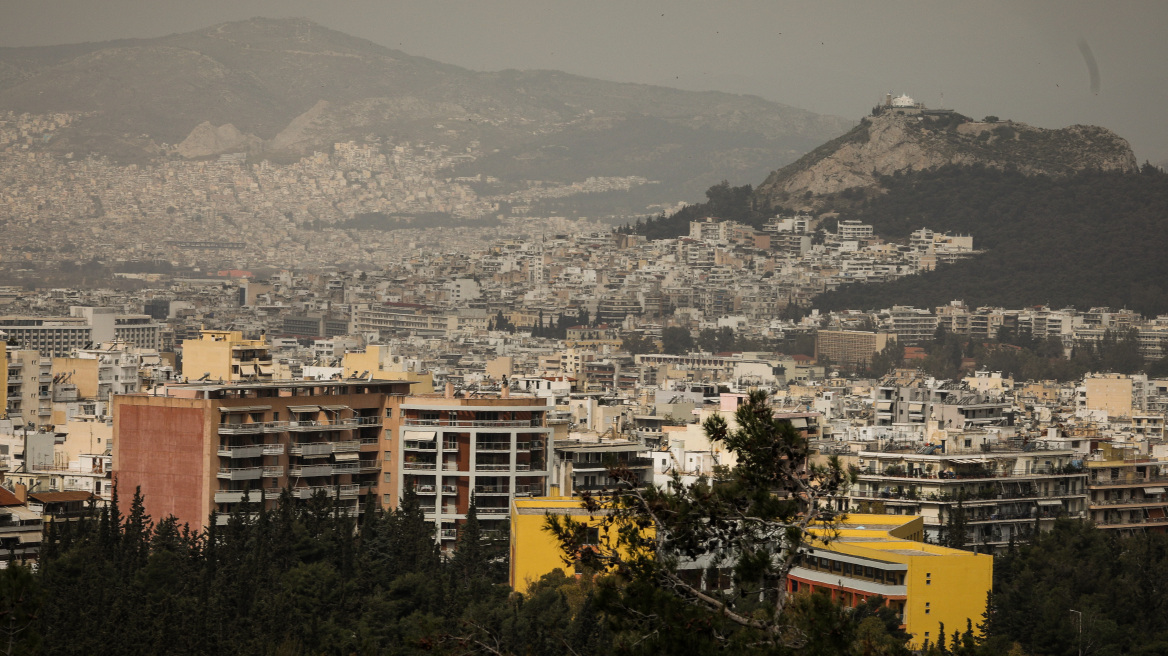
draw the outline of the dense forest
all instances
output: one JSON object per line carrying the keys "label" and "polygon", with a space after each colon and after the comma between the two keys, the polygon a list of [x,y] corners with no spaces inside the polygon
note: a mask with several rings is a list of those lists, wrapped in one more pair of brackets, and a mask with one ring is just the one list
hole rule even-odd
{"label": "dense forest", "polygon": [[[850,610],[821,595],[797,595],[786,610],[791,629],[808,636],[797,648],[755,647],[724,641],[727,623],[653,586],[632,585],[616,576],[569,577],[558,571],[537,582],[526,595],[515,594],[505,585],[506,549],[479,529],[473,514],[461,531],[457,554],[447,558],[438,551],[415,499],[406,498],[398,511],[367,510],[356,520],[336,513],[327,498],[317,497],[306,505],[283,504],[275,511],[235,515],[228,524],[197,533],[168,519],[153,523],[136,494],[126,514],[104,509],[83,521],[54,526],[36,571],[14,565],[0,572],[0,652],[7,654],[576,654],[803,654],[811,656],[907,654],[906,637],[878,601]],[[964,627],[946,627],[947,639],[929,646],[928,656],[1164,654],[1168,649],[1168,535],[1152,534],[1121,537],[1076,521],[1060,520],[1052,531],[997,558],[989,613]],[[639,634],[646,620],[658,626],[652,635]],[[989,635],[977,639],[978,626]]]}
{"label": "dense forest", "polygon": [[900,304],[931,308],[959,298],[972,307],[988,305],[1017,308],[1032,305],[1132,308],[1148,316],[1168,312],[1168,261],[1161,256],[1168,242],[1168,175],[1148,165],[1138,174],[1087,172],[1064,178],[1026,175],[982,167],[950,166],[931,171],[882,178],[883,194],[864,200],[849,217],[874,225],[876,234],[889,239],[904,238],[918,228],[973,235],[975,248],[986,253],[930,272],[879,285],[854,285],[817,297],[815,306],[825,310],[882,308]]}

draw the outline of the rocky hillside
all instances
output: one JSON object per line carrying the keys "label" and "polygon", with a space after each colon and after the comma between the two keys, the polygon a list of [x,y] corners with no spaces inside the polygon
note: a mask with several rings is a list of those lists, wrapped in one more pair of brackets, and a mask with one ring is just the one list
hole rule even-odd
{"label": "rocky hillside", "polygon": [[459,152],[477,151],[476,161],[454,175],[484,174],[512,180],[576,181],[589,176],[640,176],[661,182],[652,189],[669,200],[699,197],[708,186],[723,178],[760,179],[778,163],[791,162],[814,146],[845,131],[851,123],[753,97],[607,82],[553,71],[476,72],[403,53],[302,20],[253,19],[160,38],[52,47],[0,49],[0,112],[75,112],[85,114],[43,147],[57,152],[98,153],[126,162],[173,156],[192,158],[244,151],[267,158],[294,158],[345,140],[375,138],[385,143],[426,141]]}
{"label": "rocky hillside", "polygon": [[886,111],[865,119],[849,132],[816,148],[795,162],[772,173],[756,190],[756,206],[792,209],[819,206],[823,196],[856,190],[876,189],[879,176],[934,169],[946,165],[980,165],[1001,169],[1013,168],[1025,174],[1065,175],[1085,170],[1116,171],[1135,171],[1137,163],[1128,142],[1105,128],[1079,125],[1054,130],[1038,128],[1012,121],[976,122],[958,114],[904,114]]}

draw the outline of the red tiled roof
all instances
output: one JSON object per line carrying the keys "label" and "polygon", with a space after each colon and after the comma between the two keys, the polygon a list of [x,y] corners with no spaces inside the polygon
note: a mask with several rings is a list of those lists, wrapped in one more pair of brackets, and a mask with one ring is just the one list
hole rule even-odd
{"label": "red tiled roof", "polygon": [[21,501],[16,496],[14,493],[4,488],[0,487],[0,507],[4,507],[18,505],[23,505]]}
{"label": "red tiled roof", "polygon": [[29,498],[41,503],[52,503],[82,501],[87,501],[95,497],[91,492],[77,491],[61,491],[59,492],[37,492],[28,494]]}

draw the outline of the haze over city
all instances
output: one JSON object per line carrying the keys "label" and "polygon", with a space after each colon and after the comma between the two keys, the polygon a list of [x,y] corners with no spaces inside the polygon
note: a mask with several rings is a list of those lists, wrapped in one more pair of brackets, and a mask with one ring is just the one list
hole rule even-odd
{"label": "haze over city", "polygon": [[306,2],[0,1],[0,652],[16,654],[394,654],[454,656],[1160,656],[1168,643],[1168,162],[1166,4],[1050,2]]}
{"label": "haze over city", "polygon": [[[305,17],[328,27],[410,53],[477,70],[552,69],[610,80],[750,94],[818,112],[858,120],[883,92],[908,93],[932,106],[947,106],[977,117],[995,113],[1051,129],[1078,123],[1106,126],[1130,141],[1139,160],[1168,161],[1168,135],[1158,118],[1168,104],[1168,43],[1162,38],[1168,7],[1162,2],[1013,2],[1006,0],[955,3],[641,2],[550,3],[531,0],[491,2],[263,1],[175,3],[119,0],[97,3],[75,0],[35,3],[6,0],[0,4],[0,46],[44,45],[160,36],[254,16]],[[1098,63],[1101,84],[1095,94],[1078,40],[1085,40]]]}

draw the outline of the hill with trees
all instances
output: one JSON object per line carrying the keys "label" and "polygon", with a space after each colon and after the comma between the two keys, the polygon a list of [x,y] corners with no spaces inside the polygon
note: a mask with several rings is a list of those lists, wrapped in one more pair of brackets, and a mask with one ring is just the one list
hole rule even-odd
{"label": "hill with trees", "polygon": [[932,271],[883,284],[850,286],[816,297],[814,306],[823,309],[877,309],[899,304],[930,308],[959,298],[971,306],[1021,307],[1038,304],[1087,308],[1094,306],[1127,307],[1151,316],[1168,311],[1168,260],[1162,256],[1168,242],[1168,175],[1148,165],[1138,173],[1088,171],[1062,178],[981,167],[947,166],[936,170],[880,178],[882,193],[859,204],[847,216],[873,225],[877,234],[891,239],[904,238],[917,228],[973,235],[975,246],[985,253]]}

